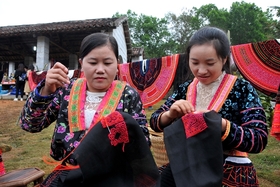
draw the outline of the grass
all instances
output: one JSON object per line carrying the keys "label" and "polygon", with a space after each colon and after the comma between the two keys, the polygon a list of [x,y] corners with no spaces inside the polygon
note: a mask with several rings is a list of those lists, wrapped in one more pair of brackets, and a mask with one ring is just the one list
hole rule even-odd
{"label": "grass", "polygon": [[[7,173],[12,170],[30,167],[37,167],[45,171],[47,176],[52,171],[55,165],[47,164],[43,161],[43,157],[46,156],[50,158],[49,154],[50,148],[50,143],[53,131],[53,125],[39,133],[31,133],[23,131],[17,124],[18,117],[23,105],[23,102],[15,102],[11,100],[0,100],[0,143],[8,144],[12,146],[12,150],[2,154],[6,170]],[[250,154],[250,158],[253,162],[256,168],[261,187],[280,187],[280,142],[273,137],[269,136],[268,144],[265,150],[259,154]],[[149,119],[151,114],[162,102],[157,103],[151,110],[147,109],[147,118]]]}

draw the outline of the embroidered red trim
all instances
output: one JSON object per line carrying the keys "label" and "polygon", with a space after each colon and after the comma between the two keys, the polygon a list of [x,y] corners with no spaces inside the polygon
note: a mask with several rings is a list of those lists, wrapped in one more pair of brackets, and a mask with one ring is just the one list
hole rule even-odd
{"label": "embroidered red trim", "polygon": [[128,138],[128,134],[125,122],[121,122],[116,124],[115,125],[114,127],[110,129],[110,134],[109,132],[108,136],[111,141],[111,145],[115,146],[119,144],[120,143],[127,143],[129,142]]}
{"label": "embroidered red trim", "polygon": [[129,138],[126,123],[122,116],[119,112],[114,112],[109,115],[108,116],[101,119],[101,123],[103,128],[108,128],[109,132],[108,137],[110,139],[111,143],[111,145],[116,146],[119,144],[123,143],[123,147],[122,149],[124,153],[124,148],[125,144],[129,142]]}
{"label": "embroidered red trim", "polygon": [[184,125],[186,136],[186,138],[189,138],[196,135],[201,132],[207,128],[207,125],[203,117],[203,113],[199,113],[201,114],[189,114],[185,115],[181,118]]}
{"label": "embroidered red trim", "polygon": [[124,122],[124,120],[122,116],[119,112],[115,111],[113,112],[109,115],[101,119],[102,127],[105,128],[106,128],[121,122]]}

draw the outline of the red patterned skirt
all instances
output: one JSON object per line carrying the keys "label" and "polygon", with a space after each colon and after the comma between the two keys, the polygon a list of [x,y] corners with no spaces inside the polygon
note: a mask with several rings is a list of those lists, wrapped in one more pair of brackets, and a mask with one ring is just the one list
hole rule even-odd
{"label": "red patterned skirt", "polygon": [[257,178],[256,171],[252,163],[243,163],[241,164],[228,161],[225,161],[224,168],[224,175],[222,185],[223,183],[222,187],[259,187],[259,183]]}

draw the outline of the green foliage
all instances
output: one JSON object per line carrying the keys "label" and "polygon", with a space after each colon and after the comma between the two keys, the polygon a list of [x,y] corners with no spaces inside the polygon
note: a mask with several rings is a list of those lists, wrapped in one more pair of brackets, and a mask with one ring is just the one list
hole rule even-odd
{"label": "green foliage", "polygon": [[275,16],[272,10],[268,9],[265,13],[258,7],[254,4],[242,2],[233,2],[229,11],[226,9],[219,9],[213,4],[204,5],[199,8],[194,7],[190,10],[186,9],[183,9],[182,13],[178,16],[172,13],[167,14],[166,17],[170,24],[171,25],[170,30],[172,37],[179,45],[178,49],[179,49],[178,53],[182,52],[185,48],[188,41],[192,34],[198,29],[204,26],[214,26],[220,28],[226,32],[230,33],[231,43],[233,45],[244,43],[248,43],[262,41],[270,39],[279,38],[280,28],[280,21],[274,20]]}
{"label": "green foliage", "polygon": [[280,15],[279,7],[275,6],[263,12],[261,8],[256,6],[254,3],[247,3],[243,1],[239,2],[233,2],[229,10],[225,9],[219,9],[213,4],[204,5],[199,8],[194,7],[191,9],[183,8],[181,14],[177,15],[170,12],[165,15],[165,18],[158,18],[141,14],[139,15],[129,9],[126,14],[122,14],[116,13],[113,17],[127,16],[128,18],[129,26],[133,47],[143,47],[144,49],[145,58],[154,58],[177,53],[183,53],[190,38],[196,30],[204,26],[216,26],[227,32],[230,31],[231,44],[234,45],[246,43],[257,42],[276,38],[280,38],[280,21],[275,19],[275,17]]}
{"label": "green foliage", "polygon": [[[170,33],[168,29],[168,21],[164,18],[159,19],[155,17],[143,15],[143,14],[138,15],[130,10],[128,10],[126,15],[128,18],[133,47],[143,47],[145,52],[145,58],[149,59],[150,58],[155,58],[169,55],[175,53],[174,49],[176,49],[176,44],[172,38]],[[122,15],[117,13],[114,15],[118,17]]]}
{"label": "green foliage", "polygon": [[231,43],[234,45],[253,42],[263,41],[267,39],[265,29],[268,23],[268,20],[264,13],[261,9],[254,4],[246,3],[242,1],[243,2],[234,2],[231,7],[230,12],[229,20],[230,24],[229,30],[231,31]]}
{"label": "green foliage", "polygon": [[[270,16],[271,23],[270,27],[271,27],[272,36],[275,38],[279,39],[280,37],[280,18],[279,20],[280,16],[280,6],[271,6],[268,10],[267,8],[266,14],[267,14],[269,18]],[[279,18],[277,19],[272,19],[276,17],[277,17]]]}
{"label": "green foliage", "polygon": [[153,17],[146,16],[141,14],[139,17],[138,22],[132,33],[135,39],[134,41],[134,45],[139,46],[144,46],[146,58],[150,58],[159,57],[167,55],[166,46],[166,45],[169,40],[170,34],[168,31],[167,23],[166,19],[160,19]]}
{"label": "green foliage", "polygon": [[189,10],[183,11],[181,15],[177,16],[172,13],[168,13],[166,16],[167,21],[168,19],[169,24],[169,28],[171,35],[172,40],[176,42],[177,46],[177,52],[175,53],[184,53],[186,48],[186,44],[188,43],[189,39],[193,34],[194,32],[200,28],[200,20],[195,16],[196,9],[191,9],[193,10]]}
{"label": "green foliage", "polygon": [[228,13],[226,9],[219,9],[213,4],[207,4],[209,5],[204,5],[200,7],[197,11],[197,17],[198,17],[203,20],[203,22],[201,26],[205,26],[206,25],[218,27],[226,31],[229,27],[229,21],[228,23],[229,17],[229,11]]}
{"label": "green foliage", "polygon": [[259,96],[264,109],[266,114],[267,122],[268,126],[271,127],[273,114],[273,108],[271,104],[271,98],[264,94],[259,91],[258,92]]}

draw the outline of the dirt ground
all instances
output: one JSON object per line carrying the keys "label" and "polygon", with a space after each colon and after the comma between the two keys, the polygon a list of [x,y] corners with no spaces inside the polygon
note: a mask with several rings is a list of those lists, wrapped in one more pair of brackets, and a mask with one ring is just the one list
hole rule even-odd
{"label": "dirt ground", "polygon": [[[19,116],[19,114],[25,102],[23,101],[16,101],[5,99],[1,99],[0,102],[0,124],[4,123],[11,120],[14,120],[16,116]],[[1,115],[4,114],[6,115]]]}

